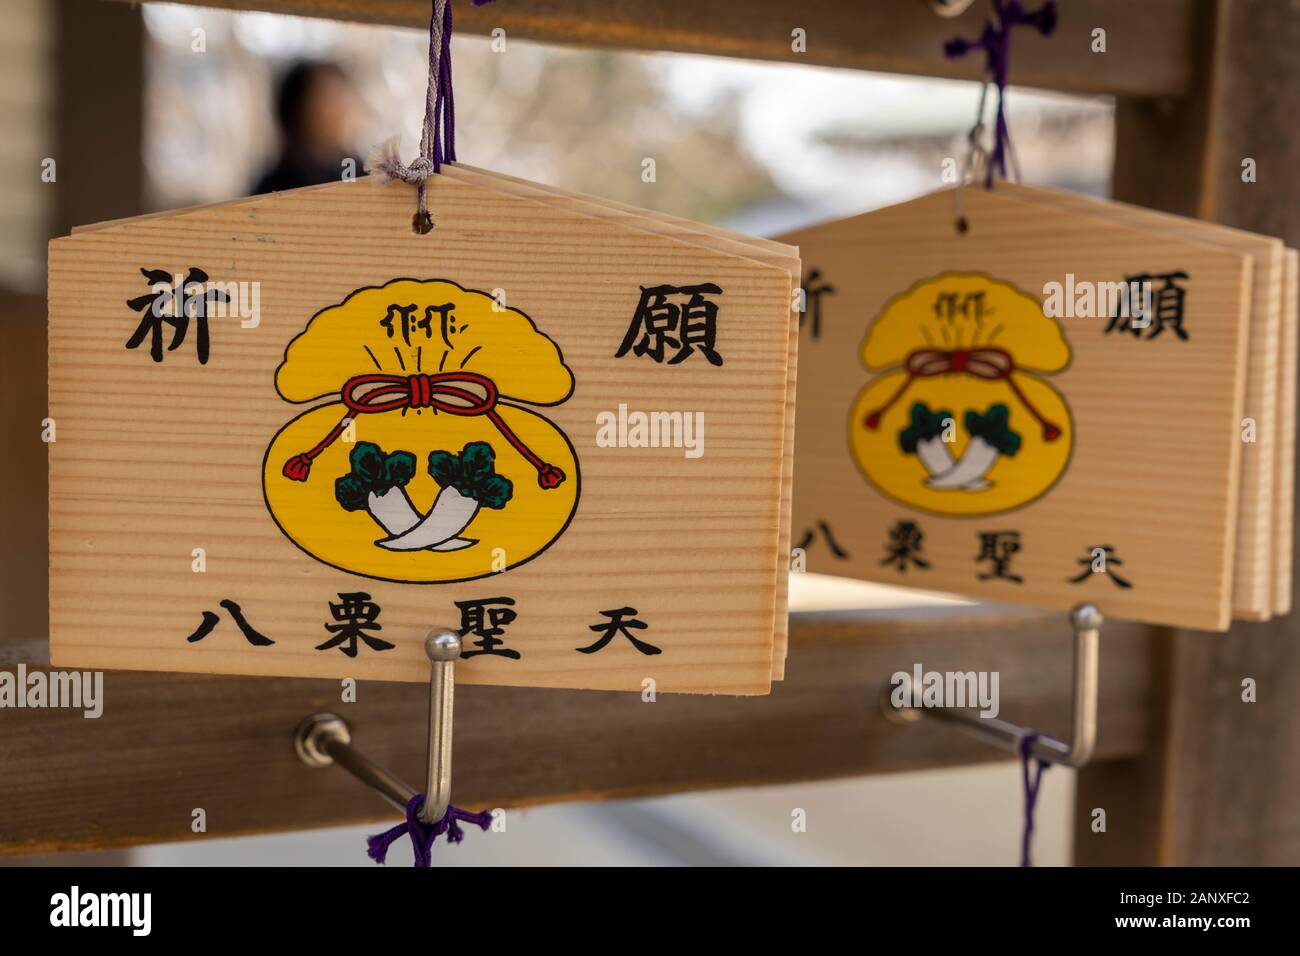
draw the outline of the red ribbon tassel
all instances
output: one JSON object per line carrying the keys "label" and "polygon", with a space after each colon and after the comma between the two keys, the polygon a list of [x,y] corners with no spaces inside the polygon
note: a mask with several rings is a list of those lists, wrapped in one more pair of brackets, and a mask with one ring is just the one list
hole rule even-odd
{"label": "red ribbon tassel", "polygon": [[[388,412],[407,408],[418,409],[429,408],[455,415],[466,416],[484,415],[520,455],[537,470],[539,487],[549,490],[558,487],[567,477],[558,466],[544,462],[515,435],[496,410],[499,400],[498,390],[490,378],[475,372],[446,372],[433,374],[395,375],[380,373],[363,374],[349,378],[340,391],[340,398],[349,411],[315,447],[288,458],[281,471],[290,480],[307,481],[313,461],[339,437],[355,415]],[[463,386],[476,386],[484,390],[482,395]]]}
{"label": "red ribbon tassel", "polygon": [[1041,425],[1044,441],[1051,442],[1062,436],[1061,428],[1043,417],[1024,394],[1011,376],[1016,369],[1012,356],[1004,350],[995,348],[978,348],[969,350],[917,349],[908,355],[903,365],[908,377],[900,387],[883,405],[864,416],[864,425],[873,431],[878,428],[882,415],[901,398],[916,378],[927,378],[947,374],[965,374],[979,379],[991,381],[1005,380],[1019,401]]}

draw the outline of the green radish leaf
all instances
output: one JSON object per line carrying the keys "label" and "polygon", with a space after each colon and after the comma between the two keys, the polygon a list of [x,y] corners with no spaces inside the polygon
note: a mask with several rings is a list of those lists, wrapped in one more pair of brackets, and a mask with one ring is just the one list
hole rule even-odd
{"label": "green radish leaf", "polygon": [[383,473],[383,481],[389,488],[396,487],[404,487],[416,473],[416,457],[409,452],[398,450],[385,458]]}
{"label": "green radish leaf", "polygon": [[485,442],[472,442],[465,445],[460,457],[463,465],[465,482],[470,485],[475,485],[485,480],[494,473],[494,453],[490,445]]}
{"label": "green radish leaf", "polygon": [[382,480],[385,455],[378,445],[370,442],[358,442],[349,455],[352,475],[363,481],[368,489]]}
{"label": "green radish leaf", "polygon": [[369,490],[366,483],[355,475],[350,474],[339,477],[335,483],[335,497],[339,504],[347,511],[358,511],[367,509]]}
{"label": "green radish leaf", "polygon": [[925,403],[919,402],[913,404],[910,411],[910,424],[899,433],[899,446],[905,454],[915,454],[919,442],[937,437],[942,434],[945,420],[952,418],[952,413],[948,410],[931,411]]}
{"label": "green radish leaf", "polygon": [[965,417],[965,427],[972,437],[979,437],[1001,454],[1014,457],[1021,445],[1021,436],[1009,428],[1009,410],[1004,403],[995,403],[982,415],[972,410],[967,411]]}
{"label": "green radish leaf", "polygon": [[483,507],[501,510],[512,496],[513,486],[510,480],[502,476],[494,474],[483,481],[478,490],[477,499]]}
{"label": "green radish leaf", "polygon": [[454,453],[444,450],[430,452],[428,463],[428,471],[439,486],[444,488],[456,482],[461,472],[459,456]]}

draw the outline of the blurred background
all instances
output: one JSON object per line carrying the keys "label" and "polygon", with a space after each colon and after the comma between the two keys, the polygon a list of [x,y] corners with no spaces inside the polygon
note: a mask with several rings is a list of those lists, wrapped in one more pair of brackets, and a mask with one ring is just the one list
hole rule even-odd
{"label": "blurred background", "polygon": [[[140,141],[139,163],[105,161],[96,188],[135,204],[126,214],[225,200],[303,176],[337,177],[341,158],[363,159],[376,143],[399,135],[403,158],[416,156],[427,71],[427,34],[419,31],[160,4],[144,4],[140,49],[107,49],[83,82],[138,85],[141,101],[118,97],[120,114],[52,115],[50,97],[67,75],[51,76],[51,63],[72,32],[95,29],[90,0],[0,0],[6,28],[0,32],[0,298],[9,363],[0,367],[0,428],[40,420],[44,387],[22,387],[44,368],[14,367],[25,346],[43,335],[45,244],[74,224],[69,210],[103,207],[104,196],[76,197],[41,177],[43,161],[98,162],[74,151],[77,126],[117,126]],[[962,163],[979,96],[978,84],[699,56],[576,50],[510,39],[501,52],[486,38],[458,35],[454,41],[459,158],[476,166],[768,237],[811,223],[860,213],[938,188],[945,159]],[[438,864],[1016,864],[1023,798],[1019,764],[1008,762],[956,770],[510,811],[506,832],[485,834],[437,856]],[[1110,100],[1011,89],[1007,109],[1024,180],[1106,196],[1113,149],[1113,105]],[[368,827],[138,848],[100,857],[146,865],[371,865],[362,851]],[[0,531],[13,573],[0,586],[0,641],[45,635],[44,584],[44,458],[31,457],[34,510],[10,505],[0,513]],[[1054,767],[1045,777],[1036,826],[1035,861],[1047,865],[1068,863],[1074,809],[1072,772]],[[946,598],[808,575],[794,576],[792,608],[909,605]],[[656,159],[656,183],[641,181],[642,159]],[[807,833],[791,831],[796,808],[807,811]],[[281,134],[286,121],[298,132],[292,148]],[[409,861],[409,848],[401,844],[391,862]]]}

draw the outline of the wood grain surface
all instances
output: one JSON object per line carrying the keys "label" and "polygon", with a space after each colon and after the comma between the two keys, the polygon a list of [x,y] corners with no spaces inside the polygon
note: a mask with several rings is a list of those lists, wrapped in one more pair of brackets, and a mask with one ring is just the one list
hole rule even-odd
{"label": "wood grain surface", "polygon": [[[568,192],[462,164],[449,164],[444,168],[449,176],[468,176],[484,185],[492,185],[546,202],[560,202],[560,208],[571,208],[588,215],[607,215],[631,228],[640,228],[781,267],[791,275],[792,288],[800,287],[802,280],[798,248],[768,240],[756,239],[734,231],[711,227],[661,213],[641,210],[626,204]],[[792,309],[782,456],[781,523],[777,553],[788,556],[791,550],[790,514],[792,502],[799,313]],[[789,563],[777,562],[773,660],[772,679],[782,679],[788,648]]]}
{"label": "wood grain surface", "polygon": [[[1288,424],[1278,398],[1288,353],[1283,341],[1284,247],[1278,239],[1122,203],[1103,201],[1065,192],[1011,183],[1000,184],[1012,196],[1052,203],[1065,208],[1182,237],[1227,249],[1249,257],[1252,261],[1251,305],[1244,414],[1255,421],[1255,441],[1243,443],[1233,578],[1232,617],[1247,620],[1263,620],[1273,615],[1277,573],[1290,577],[1289,541],[1284,558],[1279,556],[1281,513],[1276,509],[1281,487],[1292,485],[1295,458],[1282,450]],[[1294,407],[1289,412],[1290,430],[1294,431]],[[1274,561],[1284,560],[1284,566],[1275,570]]]}
{"label": "wood grain surface", "polygon": [[[789,271],[441,176],[428,188],[435,229],[428,237],[412,234],[413,190],[356,181],[91,228],[50,244],[50,399],[61,437],[51,456],[51,612],[54,661],[66,665],[427,680],[421,639],[429,626],[456,622],[453,602],[506,594],[519,602],[509,635],[524,655],[516,661],[485,654],[461,663],[462,681],[636,690],[653,677],[660,691],[765,693],[770,682],[789,334]],[[576,447],[583,471],[581,496],[573,523],[540,558],[486,581],[418,587],[345,575],[309,557],[276,529],[261,498],[262,457],[273,434],[295,412],[273,390],[273,374],[288,342],[317,310],[341,301],[353,290],[401,276],[454,279],[467,288],[505,291],[559,345],[578,382],[572,397],[545,411]],[[211,362],[200,366],[189,342],[159,363],[123,346],[138,319],[124,301],[147,290],[140,268],[183,270],[202,265],[218,280],[261,281],[261,324],[252,330],[214,320]],[[640,356],[612,357],[634,315],[643,285],[720,284],[722,367],[697,355],[673,367]],[[681,449],[600,448],[595,443],[596,415],[622,403],[632,409],[702,411],[709,425],[704,456],[688,460]],[[383,609],[383,634],[397,648],[352,659],[315,651],[339,594],[365,589]],[[604,608],[636,607],[665,652],[648,658],[622,639],[598,653],[580,654]],[[273,647],[249,647],[228,619],[200,643],[186,643],[205,610],[219,614],[222,599],[238,601],[251,624],[277,641]],[[203,575],[189,569],[194,547],[207,547],[209,567]]]}

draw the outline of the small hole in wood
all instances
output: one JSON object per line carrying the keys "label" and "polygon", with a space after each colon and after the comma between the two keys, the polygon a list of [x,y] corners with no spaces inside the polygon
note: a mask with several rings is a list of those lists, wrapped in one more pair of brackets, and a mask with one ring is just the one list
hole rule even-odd
{"label": "small hole in wood", "polygon": [[969,230],[969,225],[966,217],[960,216],[955,221],[955,230],[960,235],[965,235]]}
{"label": "small hole in wood", "polygon": [[421,210],[414,214],[412,221],[412,226],[413,232],[422,235],[427,234],[433,230],[434,225],[430,215],[427,210]]}

